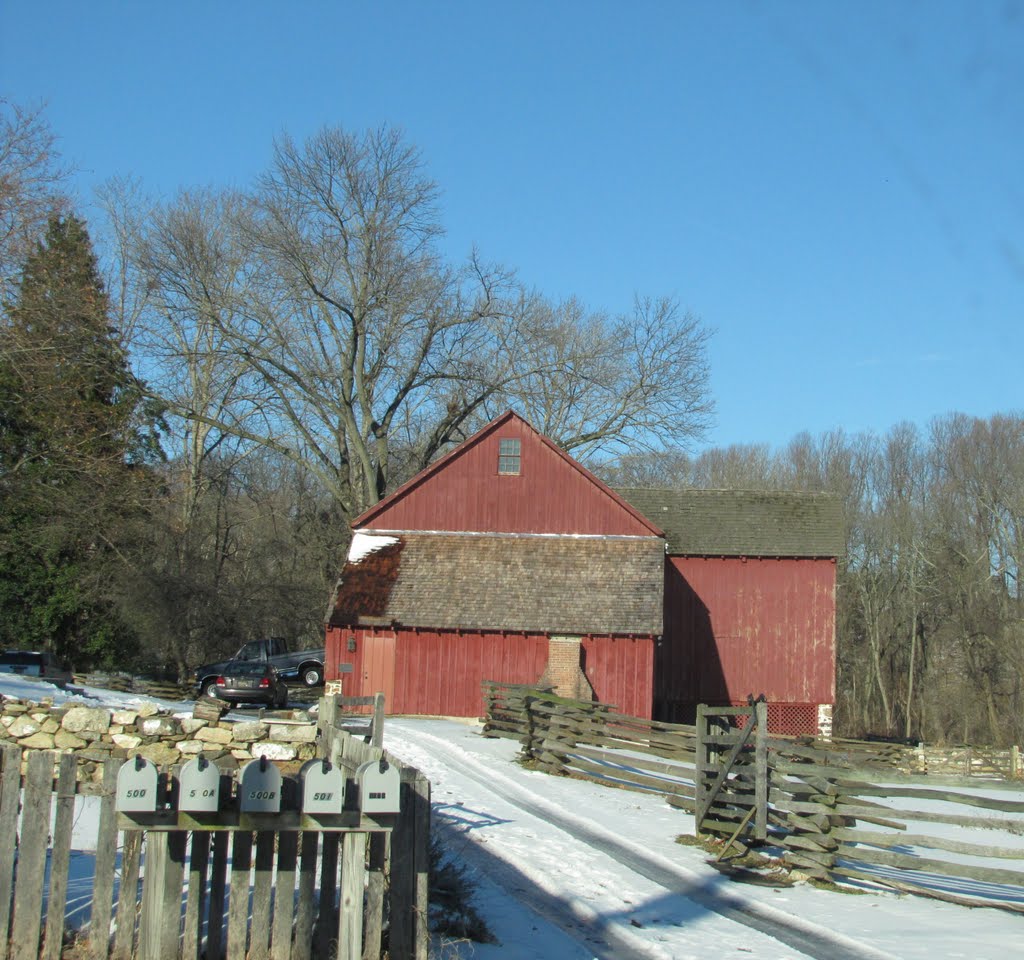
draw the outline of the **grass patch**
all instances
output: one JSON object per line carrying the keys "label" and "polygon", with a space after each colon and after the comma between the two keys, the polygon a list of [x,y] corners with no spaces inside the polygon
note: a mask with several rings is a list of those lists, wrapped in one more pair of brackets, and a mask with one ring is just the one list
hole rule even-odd
{"label": "grass patch", "polygon": [[480,943],[495,943],[496,939],[484,919],[477,910],[473,901],[474,893],[464,865],[457,862],[436,834],[431,837],[429,872],[429,926],[432,933],[438,935],[442,941],[464,941],[469,940]]}
{"label": "grass patch", "polygon": [[[724,856],[723,860],[734,866],[756,869],[769,869],[788,868],[781,858],[767,856],[745,846],[746,851],[742,856],[734,843],[731,847],[735,854]],[[697,837],[692,835],[680,835],[675,838],[675,842],[681,845],[698,848],[716,858],[721,856],[726,842],[723,838],[712,836]]]}

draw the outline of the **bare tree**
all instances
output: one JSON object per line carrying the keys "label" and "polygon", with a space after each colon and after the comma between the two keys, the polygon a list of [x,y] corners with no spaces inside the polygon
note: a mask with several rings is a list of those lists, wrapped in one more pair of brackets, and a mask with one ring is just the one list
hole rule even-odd
{"label": "bare tree", "polygon": [[932,502],[939,530],[934,557],[938,587],[933,601],[940,616],[939,640],[948,647],[947,659],[959,665],[965,681],[960,697],[965,733],[996,742],[1019,738],[1024,731],[1022,685],[1024,678],[1024,598],[1021,594],[1020,575],[1024,545],[1024,417],[999,415],[985,421],[952,414],[932,425],[932,452],[937,480]]}
{"label": "bare tree", "polygon": [[[517,283],[512,274],[475,254],[455,269],[440,256],[438,193],[418,154],[395,130],[381,129],[360,136],[326,128],[300,146],[286,136],[276,143],[273,166],[250,196],[221,210],[216,225],[190,220],[185,197],[160,215],[181,242],[164,256],[140,258],[155,305],[184,304],[187,316],[202,311],[211,336],[178,353],[179,365],[237,364],[231,403],[221,408],[170,398],[186,421],[272,450],[306,469],[333,499],[342,517],[352,518],[493,413],[512,405],[578,455],[675,440],[699,433],[711,412],[707,396],[706,331],[669,301],[638,301],[632,317],[611,319],[586,312],[572,302],[555,307]],[[147,243],[143,249],[167,248],[166,225]]]}
{"label": "bare tree", "polygon": [[0,97],[0,292],[9,294],[20,270],[33,245],[41,236],[51,216],[64,212],[68,205],[62,190],[69,171],[61,164],[55,137],[44,117],[42,107],[25,108]]}
{"label": "bare tree", "polygon": [[241,573],[235,560],[244,553],[242,529],[252,525],[253,510],[239,506],[239,463],[255,448],[238,435],[258,398],[247,366],[222,333],[233,323],[229,316],[244,298],[249,265],[239,244],[235,220],[248,214],[248,200],[234,193],[184,192],[167,208],[146,199],[136,183],[108,183],[101,194],[108,222],[110,263],[121,325],[130,334],[139,364],[147,375],[148,387],[168,408],[166,499],[152,514],[153,545],[151,579],[144,591],[149,607],[161,610],[162,636],[167,655],[182,669],[241,621],[230,612],[239,605],[232,598]]}
{"label": "bare tree", "polygon": [[682,447],[705,433],[714,408],[709,395],[709,370],[706,353],[710,332],[694,315],[682,312],[675,300],[637,297],[630,315],[612,317],[600,312],[588,312],[575,298],[556,305],[537,302],[530,318],[526,351],[509,383],[486,401],[488,414],[497,414],[500,407],[515,407],[542,432],[581,460]]}

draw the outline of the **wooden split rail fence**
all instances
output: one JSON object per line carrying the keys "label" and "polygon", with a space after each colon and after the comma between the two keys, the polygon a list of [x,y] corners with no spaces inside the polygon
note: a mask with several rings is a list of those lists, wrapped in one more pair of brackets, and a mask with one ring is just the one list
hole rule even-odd
{"label": "wooden split rail fence", "polygon": [[[738,854],[755,845],[780,849],[785,863],[815,877],[861,879],[910,892],[973,905],[993,905],[1024,912],[1024,871],[1024,801],[929,785],[927,778],[901,772],[902,749],[894,745],[852,741],[825,742],[770,736],[765,729],[766,704],[726,708],[700,707],[697,726],[670,724],[624,716],[608,705],[567,699],[537,688],[487,683],[482,686],[488,711],[483,735],[509,737],[522,742],[524,756],[550,772],[581,777],[610,785],[663,794],[669,804],[694,814],[697,832],[720,836]],[[938,825],[953,826],[964,832],[954,839]]]}
{"label": "wooden split rail fence", "polygon": [[342,816],[344,828],[325,831],[296,810],[273,814],[239,814],[228,789],[223,813],[183,830],[171,824],[173,811],[167,811],[168,825],[140,828],[114,809],[117,776],[123,760],[106,761],[101,784],[76,782],[76,756],[45,751],[28,752],[23,776],[21,749],[11,744],[0,746],[0,906],[0,960],[59,960],[68,941],[81,933],[64,929],[72,858],[72,829],[84,802],[99,804],[90,920],[84,949],[78,944],[74,957],[157,960],[179,957],[189,960],[303,960],[331,956],[341,960],[427,960],[427,892],[431,787],[422,775],[336,725],[339,705],[328,697],[321,703],[320,753],[350,773],[363,762],[384,759],[400,768],[400,814],[389,819],[368,817],[355,810]]}

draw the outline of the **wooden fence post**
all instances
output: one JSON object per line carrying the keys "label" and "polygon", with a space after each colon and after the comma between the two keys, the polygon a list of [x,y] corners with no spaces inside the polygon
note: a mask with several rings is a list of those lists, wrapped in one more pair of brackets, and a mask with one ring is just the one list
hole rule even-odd
{"label": "wooden fence post", "polygon": [[269,948],[271,929],[271,905],[274,882],[274,871],[275,851],[278,834],[270,829],[256,832],[255,876],[251,904],[251,928],[249,952],[246,960],[266,960],[269,956]]}
{"label": "wooden fence post", "polygon": [[31,751],[28,756],[14,895],[14,910],[11,957],[15,960],[37,960],[39,955],[44,877],[48,842],[54,755],[48,751]]}
{"label": "wooden fence post", "polygon": [[89,930],[92,957],[96,960],[105,960],[109,952],[110,928],[113,909],[113,891],[117,841],[118,834],[115,811],[117,774],[123,762],[119,759],[107,759],[104,764],[95,865],[95,878]]}
{"label": "wooden fence post", "polygon": [[381,691],[374,695],[374,707],[372,725],[372,736],[371,745],[383,750],[384,738],[385,696]]}
{"label": "wooden fence post", "polygon": [[550,718],[535,709],[535,704],[542,702],[537,697],[526,695],[523,702],[526,724],[524,751],[529,759],[537,760],[540,754],[544,752],[543,744],[550,733]]}
{"label": "wooden fence post", "polygon": [[700,835],[702,822],[707,811],[707,805],[706,768],[709,762],[709,754],[707,741],[708,731],[708,709],[706,704],[698,704],[696,710],[695,786],[695,815],[694,832],[695,836]]}
{"label": "wooden fence post", "polygon": [[416,826],[414,856],[415,877],[414,930],[414,960],[427,960],[429,947],[429,856],[431,833],[431,786],[429,780],[419,773],[415,779],[416,805],[415,810]]}
{"label": "wooden fence post", "polygon": [[426,960],[429,943],[428,918],[428,890],[430,835],[430,783],[418,770],[406,767],[402,771],[399,817],[392,835],[391,902],[390,957],[394,960]]}
{"label": "wooden fence post", "polygon": [[382,937],[382,924],[384,912],[385,880],[385,870],[387,863],[387,835],[383,833],[371,833],[369,839],[368,870],[366,892],[366,918],[364,924],[364,956],[376,960],[380,957]]}
{"label": "wooden fence post", "polygon": [[[131,960],[135,955],[135,934],[138,892],[143,831],[139,830],[123,831],[122,865],[117,910],[116,932],[112,954],[113,960]],[[198,949],[196,955],[185,960],[194,960],[198,956]]]}
{"label": "wooden fence post", "polygon": [[294,927],[294,942],[291,960],[307,960],[311,957],[314,932],[314,900],[318,846],[320,835],[311,831],[306,831],[301,834],[301,848],[299,870],[298,893]]}
{"label": "wooden fence post", "polygon": [[330,759],[332,755],[332,747],[337,734],[336,720],[338,709],[337,697],[333,695],[326,695],[320,699],[318,713],[319,747],[320,757]]}
{"label": "wooden fence post", "polygon": [[[338,888],[338,866],[341,838],[339,834],[325,833],[322,838],[320,869],[319,907],[314,931],[314,940],[313,955],[317,958],[327,956],[338,929],[338,923],[335,899]],[[332,758],[332,763],[338,762]]]}
{"label": "wooden fence post", "polygon": [[230,878],[228,885],[229,892],[228,897],[227,960],[245,960],[247,953],[247,942],[249,907],[250,876],[252,864],[253,833],[240,830],[232,833]]}
{"label": "wooden fence post", "polygon": [[187,834],[183,831],[158,832],[150,830],[147,834],[142,908],[138,952],[139,960],[160,960],[178,955],[181,918],[181,902]]}
{"label": "wooden fence post", "polygon": [[342,840],[342,864],[336,960],[361,960],[362,954],[364,908],[365,864],[367,833],[345,833]]}
{"label": "wooden fence post", "polygon": [[39,960],[60,960],[63,943],[64,920],[67,895],[76,787],[77,757],[72,753],[60,754],[57,788],[56,809],[52,841],[50,892],[48,902],[44,948]]}
{"label": "wooden fence post", "polygon": [[[208,832],[194,831],[191,836],[188,888],[182,949],[182,960],[199,960],[202,944],[202,925],[207,903],[206,893],[211,837]],[[137,831],[125,832],[125,851],[128,847],[128,837]],[[118,933],[120,931],[120,904],[124,902],[123,898],[119,903]],[[127,956],[131,955],[129,950]]]}
{"label": "wooden fence post", "polygon": [[762,700],[755,704],[753,721],[757,726],[755,745],[755,801],[756,805],[755,824],[755,838],[764,841],[767,837],[767,814],[769,787],[767,711],[767,703]]}
{"label": "wooden fence post", "polygon": [[412,915],[414,900],[414,860],[413,856],[414,826],[412,814],[416,803],[414,785],[415,771],[407,767],[402,773],[402,780],[400,788],[400,813],[391,837],[391,869],[389,894],[390,906],[390,919],[389,952],[392,960],[411,960],[413,951],[412,944]]}
{"label": "wooden fence post", "polygon": [[299,835],[297,831],[284,831],[278,834],[278,858],[274,897],[273,923],[270,956],[274,960],[287,960],[291,957],[293,926],[295,910],[295,885]]}
{"label": "wooden fence post", "polygon": [[224,930],[224,909],[227,886],[229,833],[225,831],[218,831],[213,834],[208,913],[206,956],[213,958],[221,958]]}
{"label": "wooden fence post", "polygon": [[15,857],[17,846],[17,829],[21,789],[21,749],[15,744],[0,744],[0,758],[2,762],[2,777],[0,781],[0,960],[8,960],[11,896],[13,888]]}

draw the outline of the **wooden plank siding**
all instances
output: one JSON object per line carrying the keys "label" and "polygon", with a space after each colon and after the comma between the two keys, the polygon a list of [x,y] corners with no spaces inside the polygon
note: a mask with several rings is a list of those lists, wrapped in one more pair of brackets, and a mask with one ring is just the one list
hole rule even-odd
{"label": "wooden plank siding", "polygon": [[744,701],[747,695],[764,693],[772,703],[832,704],[835,698],[835,562],[830,559],[800,558],[676,557],[667,558],[665,586],[665,635],[655,657],[655,714],[666,719],[678,719],[678,708],[702,702],[724,704]]}
{"label": "wooden plank siding", "polygon": [[[352,523],[355,528],[376,531],[470,531],[496,533],[600,535],[605,536],[660,536],[660,530],[578,463],[516,415],[510,413],[499,418]],[[512,476],[498,474],[499,442],[507,439],[520,440],[520,473]]]}
{"label": "wooden plank siding", "polygon": [[[445,632],[421,630],[358,628],[327,628],[327,658],[329,664],[350,663],[353,672],[340,674],[345,695],[368,696],[381,688],[382,670],[392,686],[393,695],[387,702],[388,713],[470,717],[484,716],[481,679],[514,684],[535,684],[544,672],[548,657],[548,637],[543,634],[519,634],[495,632]],[[614,704],[626,714],[642,717],[651,716],[652,696],[651,677],[655,640],[644,637],[583,637],[585,674],[600,701]],[[394,636],[395,659],[391,673],[376,656],[376,641],[379,634]],[[348,638],[355,638],[356,651],[348,652]]]}
{"label": "wooden plank siding", "polygon": [[653,669],[656,641],[652,638],[624,637],[585,637],[582,642],[585,672],[598,702],[614,705],[621,713],[640,718],[651,718],[653,702]]}

